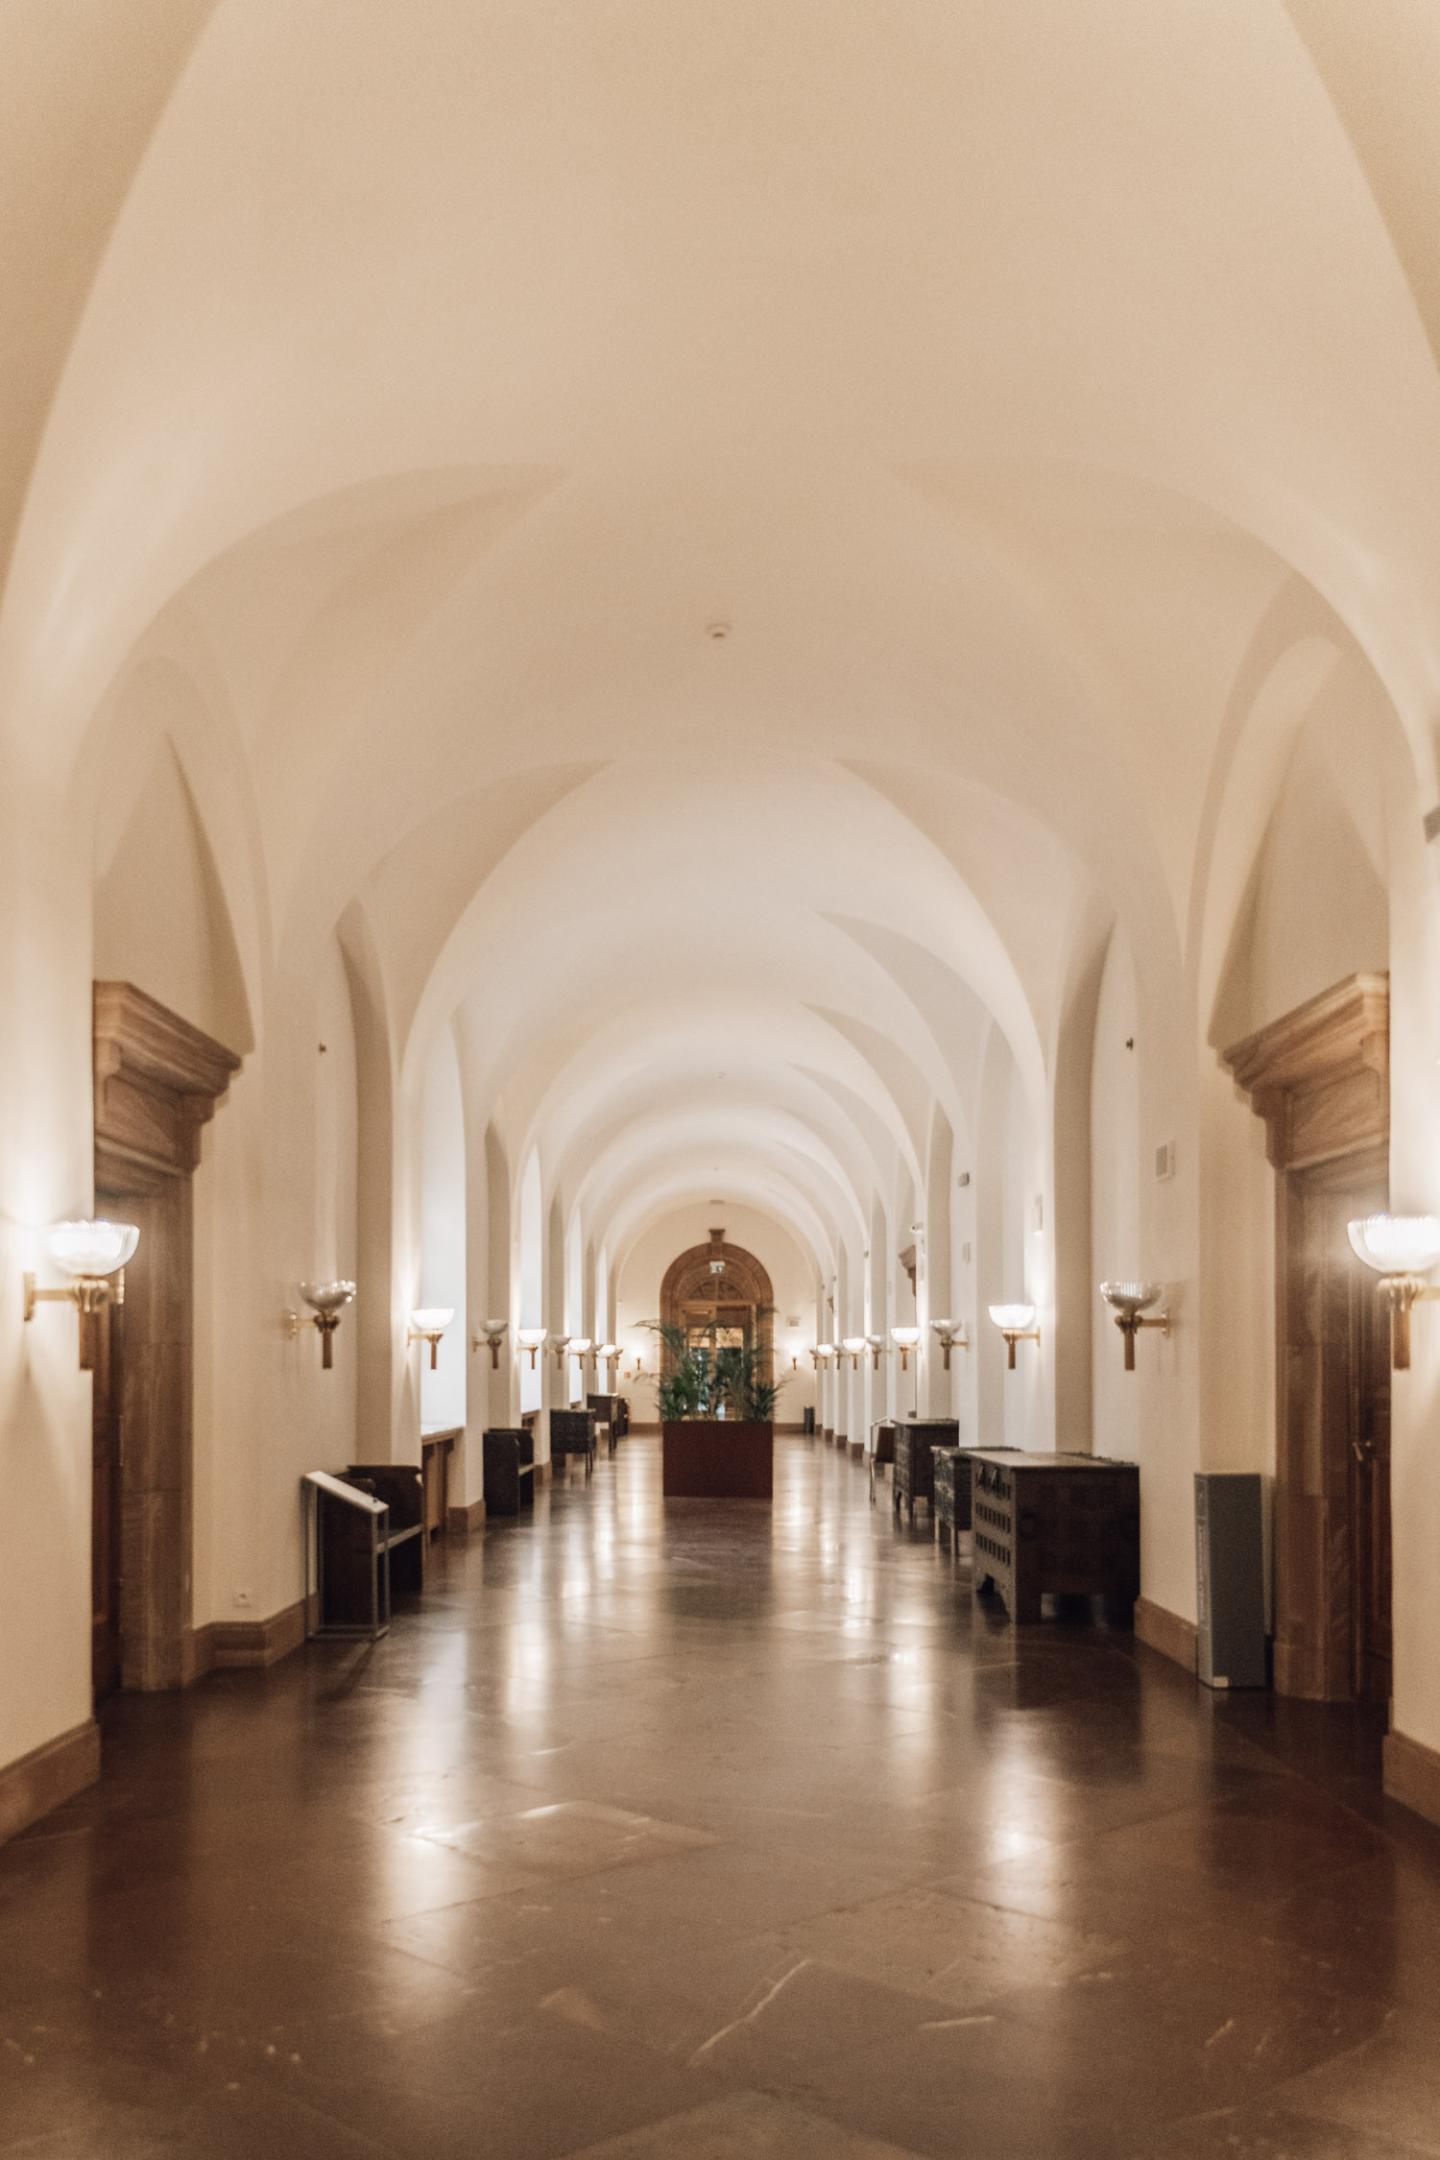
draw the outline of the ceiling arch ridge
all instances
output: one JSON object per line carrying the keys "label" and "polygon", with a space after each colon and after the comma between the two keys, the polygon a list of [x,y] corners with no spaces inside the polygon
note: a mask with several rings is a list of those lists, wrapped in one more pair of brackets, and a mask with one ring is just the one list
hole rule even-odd
{"label": "ceiling arch ridge", "polygon": [[602,1155],[616,1136],[664,1113],[701,1104],[711,1109],[721,1133],[736,1110],[778,1110],[822,1130],[851,1177],[859,1182],[867,1161],[873,1172],[883,1168],[866,1143],[866,1134],[839,1098],[815,1089],[799,1068],[780,1060],[770,1065],[750,1056],[731,1056],[726,1074],[715,1074],[707,1060],[685,1068],[667,1064],[635,1077],[625,1089],[596,1097],[591,1115],[562,1133],[549,1127],[560,1184],[577,1182],[587,1175],[587,1164]]}
{"label": "ceiling arch ridge", "polygon": [[785,1196],[789,1207],[802,1210],[811,1224],[823,1225],[825,1247],[838,1250],[861,1235],[852,1198],[815,1163],[774,1148],[767,1149],[741,1138],[715,1160],[715,1149],[703,1147],[696,1135],[680,1132],[611,1179],[606,1190],[589,1194],[574,1220],[577,1235],[593,1235],[614,1249],[616,1223],[628,1220],[628,1210],[637,1195],[688,1187],[707,1200],[762,1188]]}
{"label": "ceiling arch ridge", "polygon": [[[710,1061],[721,1068],[781,1070],[804,1062],[805,1055],[823,1048],[839,1057],[856,1084],[869,1084],[871,1108],[884,1117],[886,1101],[876,1076],[855,1051],[835,1042],[828,1027],[782,990],[760,982],[741,986],[734,999],[720,1000],[707,982],[675,987],[662,985],[656,997],[613,1012],[604,1025],[586,1037],[584,1069],[562,1074],[568,1093],[556,1106],[553,1121],[565,1130],[582,1115],[574,1106],[585,1098],[602,1099],[617,1085],[653,1076],[658,1055],[683,1053],[686,1063]],[[547,1102],[541,1109],[547,1120],[553,1115]]]}
{"label": "ceiling arch ridge", "polygon": [[887,1186],[893,1180],[898,1158],[906,1159],[913,1175],[919,1167],[911,1151],[909,1130],[901,1120],[897,1129],[891,1129],[876,1113],[869,1102],[836,1076],[816,1067],[798,1066],[809,1083],[836,1103],[865,1138],[870,1157],[882,1186]]}
{"label": "ceiling arch ridge", "polygon": [[[786,1230],[817,1274],[829,1271],[837,1249],[833,1230],[802,1197],[761,1179],[731,1176],[720,1204],[722,1209],[736,1205],[749,1207]],[[714,1197],[703,1180],[648,1184],[629,1197],[612,1221],[614,1238],[612,1269],[618,1281],[634,1249],[656,1224],[690,1206],[708,1205]]]}
{"label": "ceiling arch ridge", "polygon": [[813,1195],[822,1195],[826,1211],[836,1220],[864,1221],[863,1193],[852,1182],[843,1164],[813,1130],[789,1113],[746,1109],[717,1123],[712,1105],[691,1104],[674,1108],[663,1117],[627,1128],[590,1167],[570,1204],[583,1208],[587,1220],[602,1226],[613,1207],[613,1195],[662,1153],[676,1158],[682,1152],[699,1165],[708,1160],[716,1174],[723,1174],[724,1164],[738,1158],[782,1164],[793,1182],[807,1183]]}
{"label": "ceiling arch ridge", "polygon": [[[1427,345],[1424,381],[1416,380],[1429,423],[1390,464],[1399,490],[1383,537],[1358,509],[1280,482],[1263,459],[1224,450],[1218,463],[1177,472],[1172,461],[1180,432],[1172,414],[1147,448],[1112,445],[1104,456],[1074,452],[1008,459],[928,458],[896,473],[961,530],[990,540],[993,563],[1004,563],[1020,604],[1033,614],[1036,636],[1050,642],[1056,620],[1069,621],[1077,634],[1067,659],[1091,727],[1108,739],[1106,715],[1124,694],[1123,675],[1079,614],[1057,559],[1045,564],[1033,537],[1024,545],[1013,522],[990,503],[986,523],[976,517],[976,475],[982,471],[1047,473],[1081,480],[1107,502],[1121,491],[1175,507],[1172,535],[1201,517],[1272,561],[1275,579],[1297,576],[1313,587],[1366,653],[1387,687],[1417,750],[1435,756],[1430,720],[1440,693],[1440,647],[1422,594],[1440,580],[1440,519],[1433,508],[1440,471],[1440,386]],[[1376,563],[1407,568],[1408,591],[1375,576]],[[1123,757],[1113,759],[1113,779],[1122,796],[1133,794]],[[1397,262],[1396,271],[1420,343],[1425,331]],[[1352,485],[1376,486],[1376,468],[1362,465]],[[1067,563],[1084,562],[1085,551],[1070,547]],[[1340,434],[1332,414],[1325,434]]]}
{"label": "ceiling arch ridge", "polygon": [[[376,476],[303,503],[207,565],[187,590],[233,656],[248,656],[244,693],[251,752],[263,789],[271,855],[294,908],[310,907],[321,866],[338,861],[353,885],[432,812],[434,783],[414,754],[415,707],[406,690],[414,654],[486,571],[493,554],[564,477],[542,467],[457,465]],[[352,783],[370,766],[370,745],[384,744],[385,786],[364,791]]]}
{"label": "ceiling arch ridge", "polygon": [[929,1120],[929,1106],[938,1094],[949,1093],[944,1084],[933,1086],[917,1064],[887,1036],[856,1018],[831,1008],[816,1005],[810,1008],[842,1037],[860,1052],[879,1074],[887,1092],[902,1109],[908,1145],[902,1152],[908,1163],[922,1161]]}
{"label": "ceiling arch ridge", "polygon": [[[886,1096],[873,1069],[800,1004],[755,993],[746,1001],[717,1004],[710,988],[679,997],[664,996],[661,1006],[607,1007],[604,1022],[593,1032],[581,1024],[548,1038],[508,1080],[504,1091],[507,1115],[522,1122],[522,1146],[540,1139],[550,1162],[570,1162],[577,1141],[600,1121],[632,1116],[673,1098],[676,1089],[725,1076],[725,1086],[748,1089],[748,1098],[778,1090],[791,1106],[833,1128],[836,1104],[805,1090],[796,1068],[810,1057],[826,1056],[852,1075],[856,1093],[868,1092],[875,1113],[899,1141],[904,1130],[898,1107]],[[729,1096],[716,1096],[721,1123]]]}
{"label": "ceiling arch ridge", "polygon": [[1018,1066],[1034,1096],[1044,1092],[1045,1060],[1035,1014],[1006,957],[994,1000],[977,990],[972,979],[931,948],[909,934],[843,917],[832,918],[858,946],[870,953],[904,989],[921,1018],[943,1064],[952,1128],[965,1131],[970,1121],[965,1107],[972,1099],[983,1023],[990,1020],[1005,1030]]}
{"label": "ceiling arch ridge", "polygon": [[[25,327],[24,348],[7,351],[5,420],[0,429],[0,486],[0,655],[8,641],[9,572],[56,407],[120,218],[218,0],[176,0],[149,25],[142,49],[137,51],[130,17],[122,9],[105,18],[89,10],[68,20],[56,9],[12,10],[0,20],[1,72],[24,91],[27,126],[7,130],[5,200],[31,232],[44,232],[48,245],[23,253],[0,234],[7,267],[6,307]],[[77,156],[72,122],[77,109],[85,111],[84,159]]]}
{"label": "ceiling arch ridge", "polygon": [[1232,940],[1269,823],[1284,787],[1291,755],[1306,723],[1332,699],[1344,697],[1348,725],[1369,726],[1374,732],[1377,763],[1397,760],[1407,779],[1408,812],[1392,844],[1420,861],[1427,847],[1419,810],[1426,800],[1411,741],[1382,681],[1366,655],[1310,588],[1297,579],[1270,610],[1238,675],[1209,777],[1202,834],[1190,896],[1185,963],[1201,1037],[1208,1039]]}

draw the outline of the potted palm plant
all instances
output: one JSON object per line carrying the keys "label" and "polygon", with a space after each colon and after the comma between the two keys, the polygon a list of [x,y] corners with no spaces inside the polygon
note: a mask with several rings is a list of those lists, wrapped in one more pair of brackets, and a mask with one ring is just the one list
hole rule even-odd
{"label": "potted palm plant", "polygon": [[681,1326],[655,1324],[664,1350],[659,1395],[663,1452],[663,1492],[666,1497],[771,1498],[773,1489],[773,1417],[778,1388],[762,1369],[761,1353],[752,1344],[717,1346],[713,1328],[710,1342],[694,1343]]}

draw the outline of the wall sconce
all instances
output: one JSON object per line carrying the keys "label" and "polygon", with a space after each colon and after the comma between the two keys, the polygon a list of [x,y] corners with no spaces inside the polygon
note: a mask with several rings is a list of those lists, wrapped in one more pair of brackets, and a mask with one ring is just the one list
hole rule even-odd
{"label": "wall sconce", "polygon": [[616,1378],[615,1364],[620,1355],[619,1345],[608,1342],[597,1346],[594,1353],[597,1363],[597,1374],[600,1364],[610,1365],[609,1381],[612,1389]]}
{"label": "wall sconce", "polygon": [[893,1326],[890,1331],[892,1339],[900,1350],[902,1371],[907,1371],[910,1351],[918,1348],[921,1339],[922,1331],[918,1326]]}
{"label": "wall sconce", "polygon": [[1350,1243],[1357,1256],[1380,1276],[1379,1289],[1389,1308],[1391,1361],[1393,1370],[1408,1370],[1410,1366],[1410,1313],[1414,1302],[1440,1297],[1440,1287],[1423,1280],[1440,1262],[1440,1218],[1429,1216],[1404,1217],[1382,1214],[1352,1221],[1347,1226]]}
{"label": "wall sconce", "polygon": [[570,1355],[579,1359],[582,1384],[593,1348],[592,1338],[569,1338],[568,1349]]}
{"label": "wall sconce", "polygon": [[827,1341],[817,1344],[813,1353],[816,1361],[817,1370],[835,1356],[835,1345]]}
{"label": "wall sconce", "polygon": [[637,1381],[644,1376],[643,1359],[643,1352],[637,1349],[632,1353],[635,1359],[634,1371],[628,1376],[632,1381]]}
{"label": "wall sconce", "polygon": [[1141,1328],[1159,1328],[1167,1337],[1170,1332],[1170,1318],[1168,1312],[1143,1317],[1162,1295],[1163,1286],[1154,1282],[1122,1281],[1103,1281],[1099,1286],[1102,1299],[1115,1309],[1115,1323],[1124,1337],[1124,1370],[1135,1371],[1135,1337]]}
{"label": "wall sconce", "polygon": [[1021,1340],[1040,1341],[1040,1330],[1035,1324],[1035,1306],[1029,1303],[994,1304],[988,1307],[990,1317],[1005,1338],[1008,1351],[1008,1370],[1016,1370],[1016,1343]]}
{"label": "wall sconce", "polygon": [[124,1268],[135,1252],[139,1238],[138,1226],[99,1220],[82,1220],[57,1223],[47,1232],[46,1243],[50,1259],[72,1278],[64,1288],[39,1289],[34,1272],[25,1272],[23,1318],[30,1323],[40,1302],[65,1302],[74,1304],[79,1311],[78,1336],[79,1369],[94,1370],[96,1347],[95,1317],[107,1305],[118,1307],[124,1303]]}
{"label": "wall sconce", "polygon": [[571,1339],[568,1335],[561,1335],[554,1339],[553,1348],[558,1369],[564,1370],[566,1355]]}
{"label": "wall sconce", "polygon": [[885,1347],[885,1339],[882,1334],[872,1333],[866,1336],[866,1342],[872,1353],[873,1368],[877,1373],[880,1368],[880,1359]]}
{"label": "wall sconce", "polygon": [[947,1373],[951,1368],[951,1353],[954,1348],[968,1350],[970,1346],[967,1331],[951,1319],[937,1319],[930,1323],[943,1352],[943,1368]]}
{"label": "wall sconce", "polygon": [[843,1338],[841,1347],[844,1353],[850,1356],[852,1370],[858,1370],[860,1357],[869,1347],[867,1338],[863,1336]]}
{"label": "wall sconce", "polygon": [[[300,1294],[313,1309],[313,1324],[320,1333],[322,1344],[322,1369],[329,1370],[333,1368],[333,1336],[340,1322],[342,1311],[356,1296],[357,1286],[354,1281],[339,1280],[325,1283],[301,1283]],[[286,1316],[292,1339],[306,1323],[306,1317],[289,1311]]]}
{"label": "wall sconce", "polygon": [[482,1332],[472,1338],[472,1349],[477,1351],[484,1345],[490,1348],[493,1371],[499,1369],[499,1353],[508,1330],[508,1322],[500,1319],[489,1319],[481,1323]]}
{"label": "wall sconce", "polygon": [[430,1370],[437,1370],[439,1341],[454,1318],[454,1308],[417,1308],[412,1311],[410,1325],[407,1331],[407,1345],[419,1339],[428,1343],[430,1348]]}
{"label": "wall sconce", "polygon": [[532,1371],[536,1368],[537,1353],[547,1339],[548,1330],[543,1327],[522,1327],[517,1330],[517,1342],[520,1348],[528,1351]]}

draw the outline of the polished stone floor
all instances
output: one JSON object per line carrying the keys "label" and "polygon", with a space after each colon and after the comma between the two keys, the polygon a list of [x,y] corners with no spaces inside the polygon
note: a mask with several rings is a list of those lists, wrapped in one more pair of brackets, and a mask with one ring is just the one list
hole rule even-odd
{"label": "polished stone floor", "polygon": [[1046,2160],[1391,2160],[1440,2153],[1440,1837],[1376,1797],[1376,1736],[1346,1715],[1213,1700],[1126,1637],[1067,1623],[1012,1632],[928,1538],[869,1505],[863,1471],[815,1442],[781,1443],[775,1506],[660,1502],[657,1441],[636,1435],[586,1485],[577,1465],[534,1514],[442,1556],[426,1606],[375,1649],[315,1645],[268,1675],[219,1676],[186,1697],[120,1699],[107,1711],[105,1783],[0,1853],[0,2154],[48,2159],[551,2160],[892,2160],[899,2154]]}

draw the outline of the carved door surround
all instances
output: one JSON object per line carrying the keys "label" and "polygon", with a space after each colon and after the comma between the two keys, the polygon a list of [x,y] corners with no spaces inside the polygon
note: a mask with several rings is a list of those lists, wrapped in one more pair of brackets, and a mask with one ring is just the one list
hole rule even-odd
{"label": "carved door surround", "polygon": [[[1361,1398],[1389,1384],[1374,1357],[1373,1285],[1344,1242],[1343,1216],[1385,1204],[1389,1187],[1388,975],[1358,973],[1230,1048],[1224,1060],[1267,1128],[1267,1153],[1276,1173],[1277,1450],[1274,1507],[1275,1605],[1275,1684],[1278,1693],[1320,1700],[1348,1699],[1356,1690],[1357,1562],[1355,1551],[1355,1462],[1362,1459],[1373,1412],[1388,1430],[1388,1392],[1383,1407]],[[1388,1492],[1380,1531],[1388,1554]]]}
{"label": "carved door surround", "polygon": [[[765,1380],[773,1379],[773,1290],[768,1272],[757,1258],[743,1248],[727,1243],[723,1227],[710,1230],[708,1243],[691,1248],[679,1255],[667,1270],[661,1286],[661,1323],[688,1328],[698,1313],[714,1313],[722,1326],[728,1323],[724,1316],[734,1314],[760,1352],[758,1374]],[[714,1273],[714,1262],[724,1262],[724,1275]]]}
{"label": "carved door surround", "polygon": [[192,1174],[199,1161],[201,1128],[213,1115],[241,1062],[236,1055],[128,982],[99,982],[94,985],[94,1088],[96,1197],[140,1223],[141,1241],[126,1274],[126,1295],[114,1375],[123,1441],[119,1520],[121,1681],[126,1689],[155,1690],[182,1686],[195,1676],[191,1591],[193,1536],[192,1343],[193,1339]]}

